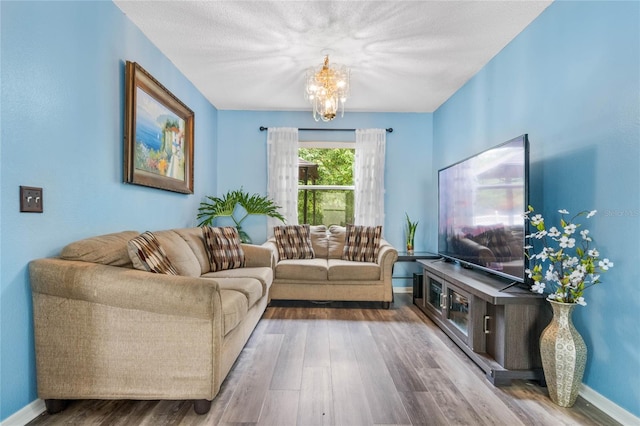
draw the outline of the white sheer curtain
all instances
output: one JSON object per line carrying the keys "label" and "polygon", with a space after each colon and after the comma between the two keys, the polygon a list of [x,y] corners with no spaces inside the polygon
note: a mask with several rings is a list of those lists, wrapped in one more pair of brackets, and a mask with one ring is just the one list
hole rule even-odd
{"label": "white sheer curtain", "polygon": [[[298,128],[269,128],[267,136],[268,178],[268,195],[277,205],[281,207],[280,211],[285,218],[287,224],[298,224],[297,206],[298,186]],[[277,219],[268,217],[268,234],[272,235],[274,225],[283,224]]]}
{"label": "white sheer curtain", "polygon": [[361,225],[372,226],[384,224],[384,173],[386,134],[386,129],[357,129],[356,134],[355,163],[354,167],[355,195],[355,225]]}

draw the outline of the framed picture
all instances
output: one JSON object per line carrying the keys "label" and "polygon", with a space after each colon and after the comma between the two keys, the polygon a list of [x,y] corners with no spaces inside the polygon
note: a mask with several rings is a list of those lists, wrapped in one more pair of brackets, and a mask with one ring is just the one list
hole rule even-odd
{"label": "framed picture", "polygon": [[138,64],[134,62],[126,61],[126,76],[124,150],[124,182],[188,194],[193,193],[194,124],[194,113]]}

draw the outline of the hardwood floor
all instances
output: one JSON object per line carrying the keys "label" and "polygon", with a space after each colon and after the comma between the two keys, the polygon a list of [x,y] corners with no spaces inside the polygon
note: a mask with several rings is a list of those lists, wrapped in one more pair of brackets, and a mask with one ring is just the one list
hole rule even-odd
{"label": "hardwood floor", "polygon": [[619,424],[580,398],[573,408],[560,408],[549,400],[545,389],[533,382],[517,381],[511,386],[496,388],[485,379],[483,373],[425,316],[411,304],[411,295],[398,294],[390,310],[377,309],[380,305],[352,303],[315,304],[302,302],[276,302],[268,308],[225,382],[209,413],[203,417],[194,413],[192,403],[185,401],[74,401],[61,413],[54,415],[43,414],[28,425],[349,425],[614,425]]}

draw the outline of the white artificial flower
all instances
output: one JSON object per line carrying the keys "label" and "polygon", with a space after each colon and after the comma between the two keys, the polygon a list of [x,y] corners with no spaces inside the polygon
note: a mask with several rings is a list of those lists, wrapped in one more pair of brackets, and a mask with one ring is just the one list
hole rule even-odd
{"label": "white artificial flower", "polygon": [[561,234],[557,228],[555,227],[551,227],[548,232],[548,235],[551,237],[559,237]]}
{"label": "white artificial flower", "polygon": [[582,235],[583,240],[588,241],[592,241],[592,240],[588,235],[590,231],[586,229],[581,231],[580,230],[581,237]]}
{"label": "white artificial flower", "polygon": [[541,214],[536,214],[538,215],[534,215],[530,220],[533,225],[536,226],[544,221],[544,220]]}
{"label": "white artificial flower", "polygon": [[535,256],[538,259],[542,259],[543,262],[547,260],[548,259],[549,251],[546,247],[540,252],[540,253]]}
{"label": "white artificial flower", "polygon": [[537,239],[541,239],[547,235],[547,231],[545,230],[541,230],[543,231],[539,231],[533,235]]}
{"label": "white artificial flower", "polygon": [[600,261],[599,262],[599,266],[602,270],[606,271],[610,268],[614,266],[614,263],[608,260],[610,259],[606,258]]}
{"label": "white artificial flower", "polygon": [[550,265],[545,275],[545,279],[548,281],[557,281],[557,275],[555,271],[554,270],[553,265]]}
{"label": "white artificial flower", "polygon": [[571,273],[569,277],[570,280],[572,284],[578,284],[583,281],[584,277],[584,273],[581,270],[577,269]]}
{"label": "white artificial flower", "polygon": [[573,238],[569,238],[566,236],[562,236],[559,241],[559,244],[561,248],[573,248],[575,245],[575,239]]}
{"label": "white artificial flower", "polygon": [[541,294],[543,293],[545,288],[545,284],[541,282],[537,281],[535,281],[531,288],[531,291],[537,293]]}
{"label": "white artificial flower", "polygon": [[576,257],[573,257],[563,260],[563,267],[566,268],[570,268],[576,265],[579,261],[580,260]]}
{"label": "white artificial flower", "polygon": [[557,300],[562,301],[564,295],[555,293],[550,293],[547,298],[549,300]]}
{"label": "white artificial flower", "polygon": [[[600,283],[600,276],[595,271],[604,272],[613,267],[613,262],[608,259],[600,259],[601,253],[595,248],[588,247],[593,240],[589,229],[583,229],[580,223],[573,224],[565,220],[566,215],[570,215],[569,211],[565,209],[557,210],[562,215],[560,226],[552,226],[547,229],[544,219],[541,214],[534,214],[532,209],[523,215],[531,222],[531,231],[525,238],[537,238],[541,243],[534,243],[530,240],[525,248],[528,259],[532,262],[531,269],[526,270],[527,275],[531,280],[534,275],[541,281],[535,281],[530,290],[537,293],[545,293],[545,286],[549,286],[547,300],[561,302],[570,301],[585,306],[586,302],[581,295],[585,287]],[[597,214],[596,210],[588,211],[584,210],[573,217],[584,216],[590,218]],[[534,245],[544,245],[538,253],[534,253]],[[548,262],[548,268],[543,269],[544,264]],[[575,236],[579,231],[580,237]]]}

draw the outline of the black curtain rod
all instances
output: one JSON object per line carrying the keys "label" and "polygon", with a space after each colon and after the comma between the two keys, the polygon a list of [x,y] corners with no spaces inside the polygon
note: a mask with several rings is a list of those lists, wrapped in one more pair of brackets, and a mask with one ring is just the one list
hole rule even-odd
{"label": "black curtain rod", "polygon": [[[324,128],[298,128],[299,131],[354,131],[357,129],[346,129]],[[262,131],[268,130],[268,127],[260,126],[259,130]],[[386,132],[391,133],[393,132],[393,128],[385,128]]]}

